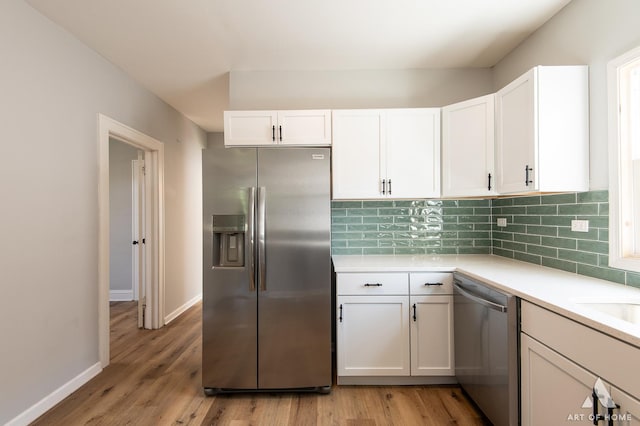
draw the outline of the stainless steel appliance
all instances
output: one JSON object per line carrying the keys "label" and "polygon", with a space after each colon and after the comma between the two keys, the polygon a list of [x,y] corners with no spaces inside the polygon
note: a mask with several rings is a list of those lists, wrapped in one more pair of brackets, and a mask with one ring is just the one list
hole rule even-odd
{"label": "stainless steel appliance", "polygon": [[230,391],[278,390],[301,389],[329,392],[332,383],[331,346],[330,186],[330,150],[325,148],[225,148],[221,142],[211,142],[203,152],[203,252],[204,260],[203,283],[203,343],[202,362],[203,386],[207,394]]}
{"label": "stainless steel appliance", "polygon": [[496,290],[479,281],[460,273],[454,273],[454,321],[456,377],[461,386],[495,426],[515,426],[519,424],[519,343],[519,301],[517,297]]}

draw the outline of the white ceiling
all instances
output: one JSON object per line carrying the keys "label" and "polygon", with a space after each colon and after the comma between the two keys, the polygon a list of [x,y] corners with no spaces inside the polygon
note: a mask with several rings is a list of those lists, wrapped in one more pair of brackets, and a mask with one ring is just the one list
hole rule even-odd
{"label": "white ceiling", "polygon": [[220,131],[222,127],[222,111],[228,107],[228,72],[234,70],[368,70],[397,69],[491,67],[571,0],[26,0],[35,8],[72,33],[83,42],[129,74],[144,86],[208,131]]}

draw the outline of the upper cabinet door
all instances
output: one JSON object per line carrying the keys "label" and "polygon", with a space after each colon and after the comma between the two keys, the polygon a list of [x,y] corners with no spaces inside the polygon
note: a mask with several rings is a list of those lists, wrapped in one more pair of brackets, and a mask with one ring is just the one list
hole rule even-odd
{"label": "upper cabinet door", "polygon": [[277,111],[224,111],[224,140],[226,146],[246,146],[271,145],[276,143],[277,133]]}
{"label": "upper cabinet door", "polygon": [[292,110],[288,111],[224,111],[224,137],[226,146],[254,146],[277,145],[296,145],[327,146],[331,145],[331,112],[327,110]]}
{"label": "upper cabinet door", "polygon": [[535,68],[508,85],[497,93],[497,157],[498,189],[499,193],[514,193],[538,190],[538,169],[536,159],[536,138],[537,108]]}
{"label": "upper cabinet door", "polygon": [[440,183],[440,111],[437,107],[417,109],[364,110],[333,110],[333,199],[422,198],[439,196]]}
{"label": "upper cabinet door", "polygon": [[392,198],[417,198],[438,197],[440,193],[440,108],[420,108],[418,109],[397,109],[387,110],[387,129],[383,154],[382,175],[386,182],[386,191],[388,196]]}
{"label": "upper cabinet door", "polygon": [[495,188],[494,155],[494,120],[495,94],[484,96],[447,106],[442,108],[442,192],[445,197],[489,196],[497,194]]}
{"label": "upper cabinet door", "polygon": [[537,192],[574,192],[589,190],[589,127],[588,68],[584,66],[538,66],[529,71],[496,93],[496,171],[498,192],[504,194]]}
{"label": "upper cabinet door", "polygon": [[380,148],[383,142],[384,129],[385,125],[384,114],[379,110],[334,110],[332,114],[333,131],[332,160],[333,199],[350,199],[373,198],[381,197],[381,184],[380,171],[381,153]]}
{"label": "upper cabinet door", "polygon": [[331,112],[328,110],[291,110],[287,111],[278,111],[278,128],[276,142],[285,145],[302,145],[325,146],[331,145]]}

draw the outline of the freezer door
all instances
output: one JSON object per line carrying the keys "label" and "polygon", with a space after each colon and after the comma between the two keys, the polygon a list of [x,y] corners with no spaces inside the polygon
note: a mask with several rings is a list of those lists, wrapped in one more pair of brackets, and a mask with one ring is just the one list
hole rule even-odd
{"label": "freezer door", "polygon": [[[252,190],[256,185],[256,150],[252,148],[224,149],[221,139],[219,143],[212,143],[203,153],[203,331],[202,372],[204,388],[223,389],[257,389],[257,293],[251,273],[251,234],[253,229]],[[243,228],[245,232],[244,240],[239,239]],[[234,245],[243,243],[242,251]],[[214,217],[218,219],[214,225]],[[237,257],[240,252],[242,259]]]}
{"label": "freezer door", "polygon": [[264,247],[257,252],[265,254],[259,259],[258,322],[259,362],[258,381],[260,389],[276,389],[331,386],[331,298],[330,235],[330,153],[329,149],[297,148],[265,148],[258,150],[258,234],[264,233]]}

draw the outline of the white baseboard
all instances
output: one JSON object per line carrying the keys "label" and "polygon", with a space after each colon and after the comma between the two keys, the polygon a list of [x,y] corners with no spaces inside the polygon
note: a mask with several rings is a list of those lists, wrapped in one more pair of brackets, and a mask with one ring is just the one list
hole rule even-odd
{"label": "white baseboard", "polygon": [[86,383],[102,371],[101,364],[98,362],[81,373],[35,404],[19,415],[8,422],[5,426],[22,426],[27,425],[39,417]]}
{"label": "white baseboard", "polygon": [[165,325],[172,321],[191,307],[197,303],[202,299],[202,294],[199,294],[169,314],[165,316],[164,321]]}
{"label": "white baseboard", "polygon": [[112,301],[130,301],[134,300],[133,294],[133,290],[110,290],[109,293],[109,300]]}

